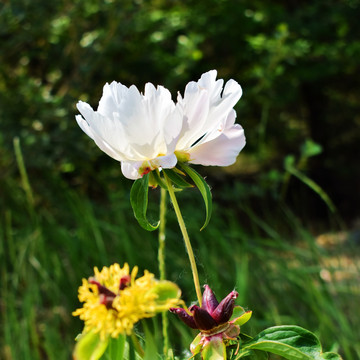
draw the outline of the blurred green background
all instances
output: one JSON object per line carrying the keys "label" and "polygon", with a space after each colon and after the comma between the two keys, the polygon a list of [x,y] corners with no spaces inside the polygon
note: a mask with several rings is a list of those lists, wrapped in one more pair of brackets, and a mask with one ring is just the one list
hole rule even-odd
{"label": "blurred green background", "polygon": [[[255,315],[244,330],[250,334],[272,325],[295,324],[306,327],[319,336],[326,350],[337,350],[347,359],[360,359],[359,281],[360,235],[359,215],[360,187],[359,146],[360,140],[360,21],[360,0],[305,1],[223,0],[172,1],[4,0],[0,5],[0,296],[0,359],[69,359],[76,335],[83,325],[70,314],[78,305],[77,290],[82,278],[90,276],[93,267],[126,262],[157,273],[157,236],[142,230],[133,218],[129,201],[130,181],[122,177],[119,165],[100,151],[75,123],[76,103],[80,98],[96,108],[105,82],[119,81],[128,86],[134,84],[142,90],[146,82],[165,85],[174,94],[208,70],[217,69],[220,78],[238,80],[245,94],[236,107],[239,122],[245,129],[247,143],[236,164],[228,168],[197,168],[207,179],[213,190],[214,212],[209,228],[199,233],[205,215],[199,194],[193,189],[178,195],[195,249],[202,283],[209,283],[220,299],[235,287],[240,294],[238,303],[253,310]],[[178,283],[188,304],[195,299],[187,258],[174,215],[169,210],[167,254],[168,278]],[[177,355],[188,348],[192,334],[170,317],[172,328],[171,340]],[[150,216],[157,217],[159,193],[155,190],[150,193]]]}

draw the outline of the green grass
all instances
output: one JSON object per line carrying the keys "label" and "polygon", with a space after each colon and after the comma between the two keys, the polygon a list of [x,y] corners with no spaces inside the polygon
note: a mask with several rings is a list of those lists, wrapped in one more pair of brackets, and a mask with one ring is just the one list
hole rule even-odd
{"label": "green grass", "polygon": [[[78,307],[77,290],[82,278],[91,276],[94,265],[100,267],[116,262],[140,266],[140,271],[147,269],[157,274],[157,234],[142,230],[134,218],[130,207],[129,194],[131,182],[120,182],[104,190],[102,196],[92,199],[71,188],[58,178],[49,177],[46,188],[37,187],[35,178],[30,178],[31,188],[23,170],[19,179],[9,178],[1,184],[3,188],[0,240],[1,303],[0,358],[5,359],[69,359],[74,343],[74,338],[82,329],[81,321],[71,316],[71,312]],[[237,303],[253,311],[253,318],[242,330],[252,335],[268,326],[284,324],[296,324],[315,332],[320,338],[325,350],[340,351],[346,360],[354,360],[360,358],[360,319],[357,315],[360,291],[358,267],[352,270],[351,276],[335,278],[345,270],[340,258],[347,255],[355,264],[359,257],[349,243],[328,247],[319,245],[301,221],[287,207],[279,205],[271,211],[265,210],[259,215],[247,205],[234,200],[220,205],[215,202],[212,218],[208,227],[200,232],[205,213],[200,196],[194,188],[178,195],[179,200],[194,248],[202,284],[207,282],[221,299],[234,288],[240,293]],[[187,257],[175,216],[169,204],[167,228],[167,278],[177,283],[183,290],[183,298],[188,304],[196,299]],[[182,326],[176,317],[169,314],[172,344],[176,354],[182,354],[188,347],[193,334]],[[150,193],[150,216],[157,217],[159,189]],[[153,331],[160,336],[159,321],[152,321]],[[330,279],[320,275],[330,273]],[[157,344],[160,353],[162,344]],[[221,191],[215,187],[212,192]]]}

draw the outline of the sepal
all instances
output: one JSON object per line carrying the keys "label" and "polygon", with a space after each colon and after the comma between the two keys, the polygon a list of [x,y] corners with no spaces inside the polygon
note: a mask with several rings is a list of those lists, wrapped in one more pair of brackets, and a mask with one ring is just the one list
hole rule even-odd
{"label": "sepal", "polygon": [[[252,315],[252,311],[248,311],[244,312],[239,316],[234,318],[234,315],[236,307],[235,306],[233,316],[231,322],[232,323],[235,325],[237,325],[241,326],[250,320],[250,319]],[[241,309],[243,310],[242,307]],[[236,314],[235,315],[236,317]]]}
{"label": "sepal", "polygon": [[193,355],[193,357],[198,354],[202,350],[202,346],[203,346],[201,341],[202,339],[202,335],[200,332],[194,339],[192,342],[190,346],[190,350]]}
{"label": "sepal", "polygon": [[202,359],[205,360],[226,360],[227,358],[226,351],[226,347],[221,337],[212,337],[210,341],[208,343],[203,346],[202,354]]}
{"label": "sepal", "polygon": [[156,311],[159,312],[168,310],[170,307],[178,305],[180,301],[181,291],[179,287],[174,283],[166,280],[162,280],[157,282],[155,286],[150,290],[150,293],[154,293],[158,296],[155,300],[156,306]]}

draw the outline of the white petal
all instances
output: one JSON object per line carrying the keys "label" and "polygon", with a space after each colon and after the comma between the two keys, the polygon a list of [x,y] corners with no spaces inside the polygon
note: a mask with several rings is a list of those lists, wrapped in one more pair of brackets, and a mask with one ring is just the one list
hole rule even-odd
{"label": "white petal", "polygon": [[104,116],[112,118],[114,112],[117,112],[117,110],[121,104],[122,101],[128,91],[128,88],[120,83],[113,81],[109,86],[108,82],[103,88],[103,94],[100,100],[99,105],[97,111]]}
{"label": "white petal", "polygon": [[139,169],[141,166],[143,162],[132,162],[122,161],[121,164],[121,170],[124,176],[129,179],[134,180],[141,178],[141,176],[139,173]]}
{"label": "white petal", "polygon": [[92,139],[93,139],[93,135],[90,127],[88,122],[80,115],[76,115],[76,120],[81,129]]}
{"label": "white petal", "polygon": [[176,148],[180,150],[188,148],[204,134],[204,130],[209,112],[209,108],[210,100],[208,92],[205,90],[201,90],[196,83],[191,83],[186,86],[184,100],[179,93],[177,107],[183,115],[183,126],[180,137]]}
{"label": "white petal", "polygon": [[210,100],[213,104],[218,102],[221,95],[221,93],[224,81],[221,79],[216,80],[217,72],[216,70],[212,70],[203,74],[201,77],[198,82],[198,86],[202,89],[206,89],[207,90],[209,94]]}
{"label": "white petal", "polygon": [[79,101],[76,106],[79,111],[88,123],[92,121],[95,113],[91,106],[85,102],[81,101]]}
{"label": "white petal", "polygon": [[222,95],[221,93],[223,84],[223,79],[216,80],[217,71],[213,70],[202,75],[197,83],[190,82],[185,89],[184,98],[179,95],[177,105],[183,113],[183,128],[177,145],[176,150],[188,151],[190,147],[205,138],[216,129],[226,120],[233,107],[240,98],[242,93],[240,85],[235,80],[229,80],[226,84]]}
{"label": "white petal", "polygon": [[76,116],[76,120],[81,129],[95,142],[100,149],[108,155],[116,160],[120,161],[125,159],[124,154],[118,149],[113,148],[112,146],[107,143],[107,141],[102,138],[101,135],[96,132],[97,131],[90,126],[94,125],[101,116],[97,113],[93,111],[93,110],[87,103],[83,102],[78,102],[77,106],[79,110],[83,115],[86,119],[79,115]]}
{"label": "white petal", "polygon": [[212,140],[219,136],[223,131],[227,130],[232,127],[235,123],[236,117],[236,113],[234,109],[232,109],[228,114],[226,118],[222,118],[217,124],[216,128],[210,131],[197,142],[195,146],[199,145]]}
{"label": "white petal", "polygon": [[226,166],[233,164],[236,160],[237,156],[244,146],[246,142],[243,128],[238,124],[233,125],[233,112],[230,113],[226,122],[227,127],[220,131],[215,129],[205,142],[200,142],[190,149],[190,163],[205,165]]}
{"label": "white petal", "polygon": [[227,116],[231,110],[239,100],[242,94],[242,90],[240,85],[234,80],[229,80],[226,84],[221,98],[215,99],[213,101],[210,108],[208,122],[207,120],[208,129],[212,129],[220,120]]}
{"label": "white petal", "polygon": [[160,168],[164,168],[166,169],[175,167],[177,162],[177,158],[176,158],[175,154],[169,154],[171,155],[157,157],[157,158],[151,161],[151,164],[155,167]]}

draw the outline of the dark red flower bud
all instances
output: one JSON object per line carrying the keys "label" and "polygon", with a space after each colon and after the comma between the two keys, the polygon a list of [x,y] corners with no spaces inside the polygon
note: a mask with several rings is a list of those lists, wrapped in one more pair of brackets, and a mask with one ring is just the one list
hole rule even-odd
{"label": "dark red flower bud", "polygon": [[130,275],[126,275],[124,276],[120,279],[119,290],[123,290],[124,289],[130,284],[131,280],[131,276]]}
{"label": "dark red flower bud", "polygon": [[214,294],[208,285],[204,285],[205,291],[204,289],[202,300],[202,309],[203,309],[207,310],[211,315],[213,311],[214,311],[219,304]]}
{"label": "dark red flower bud", "polygon": [[102,285],[97,281],[93,278],[90,278],[89,281],[90,284],[94,284],[97,286],[99,294],[100,303],[105,305],[108,309],[112,308],[112,303],[116,296],[117,295],[106,287]]}
{"label": "dark red flower bud", "polygon": [[188,309],[193,313],[193,316],[194,320],[198,330],[209,330],[217,326],[216,322],[207,310],[201,308],[196,305],[194,305]]}
{"label": "dark red flower bud", "polygon": [[117,295],[106,287],[100,284],[99,282],[92,278],[90,278],[89,281],[90,284],[95,284],[98,288],[99,294],[102,294],[108,297],[112,297],[115,298],[116,296]]}
{"label": "dark red flower bud", "polygon": [[178,315],[181,320],[188,326],[189,326],[190,328],[197,329],[197,326],[194,320],[193,316],[189,315],[184,309],[180,308],[170,308],[169,311],[173,313]]}
{"label": "dark red flower bud", "polygon": [[231,318],[235,304],[235,300],[238,296],[238,293],[235,291],[233,291],[227,295],[220,303],[212,313],[211,315],[218,325],[225,323]]}

